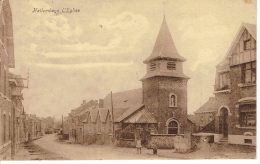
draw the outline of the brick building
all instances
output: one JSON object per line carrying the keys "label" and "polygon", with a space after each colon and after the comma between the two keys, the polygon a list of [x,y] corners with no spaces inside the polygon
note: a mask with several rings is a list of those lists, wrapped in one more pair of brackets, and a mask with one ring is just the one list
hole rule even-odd
{"label": "brick building", "polygon": [[192,125],[187,116],[187,83],[189,78],[183,72],[183,63],[185,60],[178,52],[176,48],[164,16],[153,50],[151,54],[144,62],[147,66],[146,74],[141,80],[142,84],[142,88],[108,94],[103,100],[99,101],[98,106],[91,108],[82,109],[84,106],[74,109],[70,114],[70,129],[72,138],[77,136],[78,138],[77,142],[86,142],[91,143],[95,142],[100,143],[110,143],[113,138],[119,145],[134,146],[136,138],[141,138],[143,144],[147,144],[148,137],[151,133],[172,135],[173,136],[179,135],[191,132]]}
{"label": "brick building", "polygon": [[9,82],[11,99],[13,103],[13,109],[14,109],[12,113],[13,119],[12,118],[13,125],[12,123],[13,133],[14,144],[13,148],[15,149],[15,153],[19,148],[21,143],[25,142],[26,141],[25,124],[25,113],[23,103],[23,96],[22,91],[24,87],[24,85],[22,77],[20,75],[12,74],[14,73],[9,73]]}
{"label": "brick building", "polygon": [[[201,118],[207,120],[207,122],[203,127],[213,134],[214,132],[215,142],[227,142],[233,144],[256,145],[256,26],[251,24],[242,24],[230,47],[224,60],[216,66],[216,71],[215,86],[214,91],[215,97],[211,98],[199,109],[194,114]],[[215,126],[210,126],[213,128],[206,128],[209,123],[213,121]]]}
{"label": "brick building", "polygon": [[0,1],[0,160],[3,159],[10,159],[11,147],[11,131],[12,119],[11,115],[12,109],[12,104],[10,92],[10,89],[8,81],[9,68],[14,68],[14,54],[13,39],[12,14],[10,6],[10,5],[8,0],[4,0]]}

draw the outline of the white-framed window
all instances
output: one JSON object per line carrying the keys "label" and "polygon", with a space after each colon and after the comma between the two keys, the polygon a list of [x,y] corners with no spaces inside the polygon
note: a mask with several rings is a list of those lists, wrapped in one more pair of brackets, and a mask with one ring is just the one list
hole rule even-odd
{"label": "white-framed window", "polygon": [[243,127],[256,127],[256,104],[243,104],[245,105],[240,105],[239,110],[239,116],[240,126]]}
{"label": "white-framed window", "polygon": [[255,62],[250,62],[242,65],[241,69],[242,69],[241,79],[242,83],[251,83],[255,84],[256,82],[256,62],[254,61]]}
{"label": "white-framed window", "polygon": [[169,107],[177,107],[177,95],[172,93],[169,95]]}

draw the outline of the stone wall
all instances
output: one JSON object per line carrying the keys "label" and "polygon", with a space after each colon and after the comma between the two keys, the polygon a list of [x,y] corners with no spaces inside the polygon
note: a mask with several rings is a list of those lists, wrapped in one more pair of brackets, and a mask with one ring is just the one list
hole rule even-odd
{"label": "stone wall", "polygon": [[164,149],[175,149],[177,153],[178,152],[186,152],[190,151],[191,147],[191,136],[187,135],[177,135],[159,134],[151,134],[150,140],[149,140],[148,144],[148,148],[152,148],[152,145],[156,145],[157,148]]}
{"label": "stone wall", "polygon": [[136,141],[133,139],[118,139],[120,140],[116,140],[116,146],[123,147],[132,147],[132,148],[136,147]]}
{"label": "stone wall", "polygon": [[[152,77],[154,78],[145,79],[143,82],[144,104],[147,109],[151,112],[158,121],[158,132],[162,134],[166,134],[167,133],[166,122],[168,119],[173,118],[179,122],[181,126],[180,129],[179,133],[184,133],[187,128],[187,80],[185,79],[180,78],[164,77]],[[169,95],[171,94],[174,93],[177,97],[177,107],[169,107]]]}

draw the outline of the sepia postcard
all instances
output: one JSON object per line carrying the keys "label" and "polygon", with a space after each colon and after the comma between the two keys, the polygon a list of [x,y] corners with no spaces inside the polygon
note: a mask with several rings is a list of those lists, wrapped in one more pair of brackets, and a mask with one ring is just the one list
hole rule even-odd
{"label": "sepia postcard", "polygon": [[256,159],[257,132],[256,77],[257,35],[256,30],[257,0],[109,0],[0,0],[0,161],[12,160],[17,161],[40,160],[146,160],[235,159]]}

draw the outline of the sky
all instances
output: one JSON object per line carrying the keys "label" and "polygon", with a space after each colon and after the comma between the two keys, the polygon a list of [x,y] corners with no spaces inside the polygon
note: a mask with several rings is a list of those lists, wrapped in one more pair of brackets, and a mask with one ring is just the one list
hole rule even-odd
{"label": "sky", "polygon": [[[256,0],[152,0],[94,0],[9,0],[12,7],[16,67],[10,71],[25,76],[29,73],[29,88],[23,90],[24,100],[24,107],[27,113],[36,114],[43,117],[48,116],[60,117],[69,113],[71,109],[78,107],[84,100],[98,99],[106,96],[110,91],[117,92],[141,87],[141,79],[145,74],[146,68],[143,62],[151,53],[165,12],[166,19],[178,52],[187,60],[184,64],[184,73],[191,78],[188,83],[188,113],[194,112],[213,95],[216,65],[223,59],[242,22],[256,24]],[[34,8],[41,9],[58,9],[67,8],[80,10],[79,12],[55,14],[51,12],[33,12]]]}

